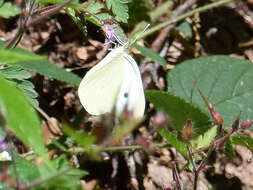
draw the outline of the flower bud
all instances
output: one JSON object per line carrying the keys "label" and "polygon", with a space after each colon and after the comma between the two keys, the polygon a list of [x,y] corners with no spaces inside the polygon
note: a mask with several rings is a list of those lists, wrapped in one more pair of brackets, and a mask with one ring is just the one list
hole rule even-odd
{"label": "flower bud", "polygon": [[251,121],[246,121],[242,123],[241,122],[241,127],[242,129],[246,129],[247,128],[253,124],[253,120],[249,120]]}
{"label": "flower bud", "polygon": [[215,107],[211,107],[210,110],[210,112],[216,124],[220,125],[219,126],[223,124],[223,117],[213,108]]}

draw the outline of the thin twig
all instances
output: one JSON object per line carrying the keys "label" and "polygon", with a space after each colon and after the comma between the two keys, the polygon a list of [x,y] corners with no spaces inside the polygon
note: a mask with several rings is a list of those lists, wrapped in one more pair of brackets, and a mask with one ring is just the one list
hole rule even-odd
{"label": "thin twig", "polygon": [[[123,146],[107,147],[99,149],[102,153],[103,152],[117,152],[128,151],[132,151],[145,150],[145,148],[139,145],[133,145],[129,146]],[[73,154],[84,153],[89,152],[89,149],[81,147],[73,147],[75,148],[71,148],[67,150],[67,152]],[[155,146],[159,148],[163,148],[168,147],[171,145],[167,143],[162,143],[164,144],[156,144]],[[99,146],[93,145],[93,147],[97,147],[99,148]]]}
{"label": "thin twig", "polygon": [[226,4],[238,0],[222,0],[217,2],[216,2],[208,4],[208,5],[200,7],[200,8],[195,9],[191,11],[181,15],[171,20],[164,22],[153,27],[152,27],[145,32],[139,35],[137,40],[140,39],[141,39],[154,33],[169,25],[174,24],[185,19],[186,18],[192,16],[197,13],[201,13],[212,9],[218,7],[222,6]]}

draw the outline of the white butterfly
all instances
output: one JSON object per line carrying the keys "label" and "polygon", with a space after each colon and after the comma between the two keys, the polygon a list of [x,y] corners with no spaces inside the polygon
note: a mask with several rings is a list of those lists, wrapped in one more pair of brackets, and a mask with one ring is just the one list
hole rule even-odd
{"label": "white butterfly", "polygon": [[11,161],[12,159],[8,152],[6,151],[4,151],[0,153],[0,161]]}
{"label": "white butterfly", "polygon": [[133,58],[128,54],[125,45],[119,47],[112,50],[106,57],[90,70],[87,73],[82,80],[79,87],[78,91],[78,95],[80,99],[81,103],[88,113],[94,115],[98,115],[106,113],[111,112],[115,109],[116,114],[117,116],[121,115],[124,110],[126,110],[133,113],[134,118],[142,118],[144,113],[145,105],[145,99],[143,87],[140,72],[138,68],[137,64]]}

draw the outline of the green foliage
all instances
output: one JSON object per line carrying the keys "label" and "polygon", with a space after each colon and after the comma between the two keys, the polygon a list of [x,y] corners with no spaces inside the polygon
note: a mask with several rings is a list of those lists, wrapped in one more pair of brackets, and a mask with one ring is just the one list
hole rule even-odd
{"label": "green foliage", "polygon": [[[63,69],[59,68],[48,61],[47,61],[45,57],[34,54],[18,48],[11,50],[0,49],[0,65],[5,64],[9,64],[21,66],[22,68],[37,72],[50,78],[56,79],[73,85],[78,86],[81,80],[81,78],[74,74],[70,72],[68,72]],[[3,43],[0,43],[0,47],[3,46]]]}
{"label": "green foliage", "polygon": [[146,91],[146,96],[149,101],[154,105],[156,109],[161,109],[165,111],[170,117],[171,115],[171,122],[173,127],[177,130],[181,130],[184,126],[186,122],[187,119],[189,118],[193,121],[194,125],[194,130],[195,136],[199,134],[201,134],[207,130],[208,130],[208,121],[209,119],[207,115],[202,112],[196,107],[188,103],[182,99],[173,95],[170,93],[168,93],[160,91]]}
{"label": "green foliage", "polygon": [[190,25],[187,21],[184,21],[180,23],[176,28],[189,38],[192,38],[193,37],[193,33],[192,29]]}
{"label": "green foliage", "polygon": [[19,66],[10,66],[2,69],[0,69],[0,74],[2,74],[5,78],[10,79],[12,79],[13,82],[17,83],[17,87],[19,87],[23,92],[26,96],[30,102],[34,107],[38,107],[39,104],[37,100],[36,99],[38,95],[35,91],[34,89],[34,85],[29,81],[24,79],[27,79],[31,77],[31,74],[28,72],[24,70]]}
{"label": "green foliage", "polygon": [[165,59],[163,58],[157,53],[153,51],[149,48],[143,47],[136,44],[133,46],[138,50],[145,56],[149,57],[152,60],[159,63],[160,65],[161,63],[161,67],[162,65],[165,70],[166,68],[167,63]]}
{"label": "green foliage", "polygon": [[146,20],[144,21],[150,22],[150,17],[148,13],[152,8],[152,6],[148,0],[137,0],[139,1],[134,0],[129,3],[129,24],[130,22],[131,26],[134,26],[140,22]]}
{"label": "green foliage", "polygon": [[[36,180],[44,181],[44,183],[37,185],[33,189],[37,190],[46,189],[63,190],[68,189],[81,190],[81,187],[79,183],[79,179],[87,174],[87,172],[82,170],[71,168],[68,161],[65,157],[59,157],[52,161],[53,166],[57,169],[57,172],[52,173],[45,165],[36,165],[29,161],[13,153],[13,158],[16,162],[10,162],[8,168],[8,172],[13,180],[17,178],[20,182],[28,185]],[[18,173],[15,171],[20,171]],[[1,168],[1,162],[0,165]]]}
{"label": "green foliage", "polygon": [[246,135],[242,134],[237,134],[231,137],[233,138],[231,140],[232,144],[244,146],[248,148],[252,151],[253,149],[253,139],[250,137]]}
{"label": "green foliage", "polygon": [[202,135],[199,135],[197,139],[191,142],[194,149],[198,149],[209,146],[212,142],[216,136],[217,134],[217,126],[214,126],[211,128]]}
{"label": "green foliage", "polygon": [[[252,91],[253,89],[252,82],[253,84],[253,66],[251,62],[245,60],[233,58],[226,56],[211,56],[209,57],[203,57],[196,59],[186,61],[175,67],[168,75],[168,92],[172,93],[173,95],[178,96],[188,102],[190,103],[191,91],[194,87],[193,80],[196,84],[196,87],[198,87],[204,95],[214,106],[216,110],[221,114],[224,119],[224,123],[225,127],[230,126],[238,115],[241,109],[242,112],[240,119],[244,121],[253,119],[252,109],[253,105],[252,99],[253,95]],[[209,115],[209,111],[207,107],[197,91],[196,89],[193,93],[192,101],[194,105],[198,106],[201,110]]]}
{"label": "green foliage", "polygon": [[159,131],[159,134],[166,139],[169,144],[170,144],[179,152],[186,158],[188,158],[188,156],[186,144],[179,140],[176,135],[171,132],[170,133],[167,129],[163,129]]}
{"label": "green foliage", "polygon": [[232,144],[231,139],[227,139],[226,143],[225,141],[225,146],[224,153],[229,160],[232,160],[235,156],[236,154],[233,148]]}
{"label": "green foliage", "polygon": [[89,148],[91,144],[93,144],[95,141],[96,140],[94,136],[91,136],[87,134],[83,131],[77,131],[73,129],[66,124],[64,124],[62,128],[63,132],[65,133],[72,139],[80,145],[86,148]]}
{"label": "green foliage", "polygon": [[42,136],[42,132],[40,128],[40,124],[39,120],[35,111],[22,92],[16,87],[15,83],[11,82],[7,80],[0,74],[0,108],[4,115],[6,119],[7,124],[23,142],[31,147],[37,154],[41,156],[48,165],[51,165],[47,158]]}
{"label": "green foliage", "polygon": [[136,127],[140,122],[139,120],[125,120],[119,125],[114,127],[114,139],[117,141],[121,140],[124,137],[130,134]]}
{"label": "green foliage", "polygon": [[112,10],[112,12],[116,15],[116,19],[122,22],[127,23],[127,21],[129,17],[128,11],[128,7],[127,3],[129,3],[132,1],[130,0],[105,0],[107,8]]}
{"label": "green foliage", "polygon": [[20,8],[15,5],[14,5],[10,2],[5,2],[4,4],[3,0],[0,0],[0,17],[6,18],[6,19],[17,15],[20,14],[21,11]]}

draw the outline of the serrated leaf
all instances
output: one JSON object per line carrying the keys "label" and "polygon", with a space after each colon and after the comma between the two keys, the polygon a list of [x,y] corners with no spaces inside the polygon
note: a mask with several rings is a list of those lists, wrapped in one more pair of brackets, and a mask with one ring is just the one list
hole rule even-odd
{"label": "serrated leaf", "polygon": [[22,89],[22,90],[24,94],[33,106],[36,108],[39,106],[39,103],[36,98],[38,97],[38,94],[33,90]]}
{"label": "serrated leaf", "polygon": [[229,160],[232,160],[235,156],[236,154],[233,148],[231,141],[231,139],[229,139],[225,142],[225,146],[224,153]]}
{"label": "serrated leaf", "polygon": [[253,138],[250,137],[246,135],[242,134],[235,134],[237,135],[233,135],[231,140],[232,144],[244,146],[250,148],[252,151],[253,149]]}
{"label": "serrated leaf", "polygon": [[127,3],[131,2],[128,0],[121,1],[119,0],[105,0],[107,8],[112,10],[112,12],[116,15],[116,19],[125,23],[127,23],[127,21],[129,17],[128,12],[128,8]]}
{"label": "serrated leaf", "polygon": [[42,132],[40,127],[40,123],[36,113],[32,106],[31,106],[22,92],[16,87],[15,83],[8,81],[0,74],[0,108],[4,115],[6,119],[8,125],[23,142],[31,147],[37,154],[41,156],[48,165],[51,166],[49,161],[46,155],[46,150],[43,141]]}
{"label": "serrated leaf", "polygon": [[209,146],[216,136],[217,134],[217,126],[215,126],[211,128],[202,135],[200,135],[196,141],[193,141],[193,144],[197,143],[196,144],[194,147],[196,149],[198,149]]}
{"label": "serrated leaf", "polygon": [[152,60],[159,63],[162,67],[163,66],[164,69],[166,69],[166,67],[167,63],[165,59],[160,56],[160,55],[148,48],[140,46],[136,44],[135,43],[134,47],[141,52],[144,56],[148,57]]}
{"label": "serrated leaf", "polygon": [[32,82],[31,82],[27,80],[21,80],[23,81],[18,81],[18,87],[23,89],[30,90],[35,88],[35,87]]}
{"label": "serrated leaf", "polygon": [[103,4],[99,3],[101,2],[96,2],[92,0],[93,1],[89,1],[88,4],[88,5],[89,6],[85,7],[85,10],[90,12],[91,13],[95,13],[99,11],[100,9],[104,8]]}
{"label": "serrated leaf", "polygon": [[31,74],[28,72],[22,69],[22,67],[18,66],[11,66],[1,69],[0,70],[0,74],[2,74],[5,78],[12,79],[27,79],[31,77]]}
{"label": "serrated leaf", "polygon": [[184,157],[188,158],[188,156],[186,144],[179,140],[176,136],[176,135],[171,132],[170,132],[166,129],[161,129],[163,130],[159,130],[159,134],[166,139],[168,143],[172,145],[177,151],[181,153]]}
{"label": "serrated leaf", "polygon": [[[230,126],[239,114],[240,110],[242,111],[241,118],[242,121],[251,120],[253,119],[253,77],[253,64],[246,60],[233,58],[228,56],[211,56],[207,57],[203,57],[186,61],[175,67],[168,75],[168,92],[180,97],[190,103],[190,95],[194,85],[193,82],[194,80],[196,85],[208,100],[213,104],[215,108],[222,116],[224,120],[224,127]],[[205,113],[209,114],[209,111],[207,107],[197,91],[196,89],[193,93],[192,102],[196,105]]]}
{"label": "serrated leaf", "polygon": [[[8,50],[0,49],[0,65],[5,64],[17,65],[29,70],[37,72],[50,78],[54,79],[71,84],[75,86],[78,86],[81,80],[81,78],[74,74],[70,72],[68,72],[63,69],[59,68],[48,61],[42,56],[37,55],[26,51],[19,48],[17,48],[13,50]],[[3,46],[3,43],[0,43],[0,47]]]}
{"label": "serrated leaf", "polygon": [[0,17],[7,18],[9,18],[17,15],[20,14],[21,11],[20,8],[15,5],[11,4],[13,3],[7,2],[3,4],[0,1]]}
{"label": "serrated leaf", "polygon": [[194,135],[201,134],[206,131],[209,127],[208,126],[208,120],[209,120],[208,116],[192,105],[186,102],[180,98],[173,95],[172,94],[160,91],[154,91],[156,90],[153,91],[146,91],[145,93],[148,100],[154,105],[156,109],[161,109],[165,111],[171,118],[171,122],[173,127],[177,130],[181,130],[185,124],[187,119],[189,118],[193,121],[194,127]]}

